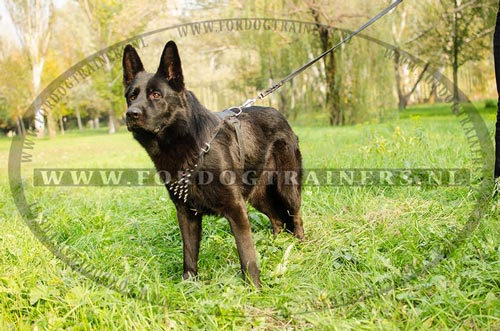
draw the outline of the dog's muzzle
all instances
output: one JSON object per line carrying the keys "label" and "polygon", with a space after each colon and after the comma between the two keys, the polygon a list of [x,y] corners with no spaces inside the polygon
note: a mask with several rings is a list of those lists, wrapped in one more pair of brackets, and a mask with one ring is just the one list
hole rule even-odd
{"label": "dog's muzzle", "polygon": [[140,109],[135,107],[132,107],[127,110],[126,115],[127,120],[135,120],[139,119],[142,115],[142,111]]}
{"label": "dog's muzzle", "polygon": [[126,113],[126,121],[128,130],[131,131],[136,126],[139,119],[143,116],[143,112],[139,108],[135,107],[129,107]]}

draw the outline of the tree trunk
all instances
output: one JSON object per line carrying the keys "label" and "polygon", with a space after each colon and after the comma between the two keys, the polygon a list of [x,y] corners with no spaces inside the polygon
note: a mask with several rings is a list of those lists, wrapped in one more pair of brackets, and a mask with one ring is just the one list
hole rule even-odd
{"label": "tree trunk", "polygon": [[[331,52],[323,59],[325,66],[326,96],[325,107],[329,112],[329,122],[331,126],[342,125],[345,123],[345,119],[340,107],[340,95],[338,87],[336,83],[336,72],[337,70],[334,52]],[[329,48],[330,31],[326,26],[321,25],[320,14],[317,8],[311,5],[310,9],[315,22],[318,28],[321,46],[323,52],[327,51]]]}
{"label": "tree trunk", "polygon": [[[337,67],[336,69],[335,52],[331,52],[324,58],[325,66],[325,76],[327,88],[326,91],[326,101],[325,99],[326,106],[330,111],[330,125],[333,126],[339,125],[343,125],[345,120],[340,108],[340,98],[339,91],[335,83],[336,73]],[[329,49],[329,33],[328,29],[324,28],[320,33],[322,46],[323,53]]]}
{"label": "tree trunk", "polygon": [[279,99],[279,108],[278,108],[285,118],[289,119],[290,115],[287,103],[288,99],[285,92],[282,91],[278,93]]}
{"label": "tree trunk", "polygon": [[[326,104],[330,112],[330,125],[334,126],[339,125],[345,125],[345,119],[341,110],[340,105],[340,98],[339,91],[335,83],[336,70],[335,53],[331,52],[326,56],[325,61],[325,70],[327,87],[326,94]],[[326,44],[324,50],[325,52],[328,48],[328,44]]]}
{"label": "tree trunk", "polygon": [[[33,99],[36,99],[39,92],[41,88],[41,76],[44,65],[45,60],[42,55],[36,62],[32,64],[32,73],[33,95]],[[41,105],[35,105],[35,110],[36,114],[35,118],[38,124],[35,125],[37,128],[39,138],[45,136],[45,120],[41,112]],[[56,128],[57,126],[51,109],[47,108],[46,111],[46,121],[48,131],[50,138],[54,138],[56,135]]]}
{"label": "tree trunk", "polygon": [[47,125],[50,139],[51,138],[55,138],[56,136],[56,127],[57,127],[55,118],[52,111],[48,111],[47,114]]}
{"label": "tree trunk", "polygon": [[454,86],[453,91],[453,113],[458,115],[459,109],[459,104],[460,100],[459,100],[458,77],[458,69],[459,65],[458,60],[458,47],[459,49],[458,40],[458,12],[457,8],[458,8],[457,0],[454,0],[454,12],[453,25],[454,23],[453,30],[453,57],[452,61],[453,73],[453,82]]}
{"label": "tree trunk", "polygon": [[77,106],[76,112],[77,122],[79,131],[83,131],[83,127],[81,117],[80,110]]}
{"label": "tree trunk", "polygon": [[419,84],[422,80],[429,67],[429,63],[427,63],[422,71],[419,75],[416,81],[407,93],[404,90],[404,84],[399,70],[401,65],[400,54],[399,50],[394,50],[394,62],[395,78],[398,97],[398,106],[399,110],[404,110],[408,105],[410,99],[414,92],[416,91]]}
{"label": "tree trunk", "polygon": [[38,138],[41,138],[45,136],[45,119],[41,111],[38,107],[35,107],[34,124],[36,132]]}
{"label": "tree trunk", "polygon": [[408,102],[408,101],[403,91],[402,85],[402,81],[400,71],[400,54],[399,50],[394,50],[394,65],[395,77],[396,87],[398,98],[398,110],[402,110],[406,109]]}
{"label": "tree trunk", "polygon": [[[330,113],[329,121],[331,126],[344,125],[344,117],[341,111],[339,103],[340,103],[340,98],[339,91],[335,83],[336,73],[336,69],[335,52],[330,52],[324,59],[325,68],[326,92],[326,108],[329,109]],[[320,25],[320,37],[322,52],[329,50],[329,44],[330,34],[328,29]]]}
{"label": "tree trunk", "polygon": [[18,116],[17,121],[17,127],[19,136],[25,137],[26,135],[26,131],[24,123],[22,116]]}
{"label": "tree trunk", "polygon": [[60,131],[63,136],[65,133],[64,124],[63,117],[61,116],[59,116],[59,121]]}
{"label": "tree trunk", "polygon": [[116,128],[115,117],[113,110],[110,110],[109,113],[109,120],[108,124],[109,130],[109,134],[114,134],[116,132]]}
{"label": "tree trunk", "polygon": [[431,104],[435,104],[437,99],[437,88],[438,84],[437,83],[433,83],[431,87],[431,92],[430,90],[429,96],[427,100],[423,100],[427,103]]}

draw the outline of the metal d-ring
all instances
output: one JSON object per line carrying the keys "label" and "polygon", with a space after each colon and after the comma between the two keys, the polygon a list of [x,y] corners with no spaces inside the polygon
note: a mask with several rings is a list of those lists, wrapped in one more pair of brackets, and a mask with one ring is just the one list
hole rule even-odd
{"label": "metal d-ring", "polygon": [[206,154],[207,153],[208,153],[211,147],[212,146],[208,143],[205,143],[205,148],[201,148],[201,151]]}
{"label": "metal d-ring", "polygon": [[238,112],[233,115],[231,115],[236,117],[239,116],[242,112],[242,107],[244,106],[237,106],[239,107],[234,107],[231,109],[238,109]]}

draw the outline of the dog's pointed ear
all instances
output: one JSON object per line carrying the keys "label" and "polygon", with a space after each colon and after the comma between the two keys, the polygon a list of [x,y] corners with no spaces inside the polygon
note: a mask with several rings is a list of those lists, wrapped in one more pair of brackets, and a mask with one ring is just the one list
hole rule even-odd
{"label": "dog's pointed ear", "polygon": [[184,83],[179,53],[176,45],[174,41],[170,41],[166,44],[162,53],[159,66],[156,75],[160,76],[167,80],[169,84],[172,89],[178,92],[184,89]]}
{"label": "dog's pointed ear", "polygon": [[128,87],[135,77],[139,72],[144,71],[143,65],[137,52],[134,47],[128,44],[124,49],[122,65],[123,67],[123,86]]}

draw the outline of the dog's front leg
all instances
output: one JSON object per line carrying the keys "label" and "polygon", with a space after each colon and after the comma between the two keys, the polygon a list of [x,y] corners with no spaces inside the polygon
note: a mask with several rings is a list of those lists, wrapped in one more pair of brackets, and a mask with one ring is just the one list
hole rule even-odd
{"label": "dog's front leg", "polygon": [[257,288],[261,288],[260,277],[259,278],[260,272],[257,266],[256,259],[256,253],[252,237],[250,225],[244,200],[242,198],[224,212],[225,216],[229,221],[236,243],[239,255],[242,271],[245,278],[250,280]]}
{"label": "dog's front leg", "polygon": [[181,231],[183,243],[183,279],[185,280],[191,277],[197,276],[197,264],[202,233],[202,214],[196,214],[190,210],[185,205],[181,205],[177,207],[177,213],[178,223]]}

